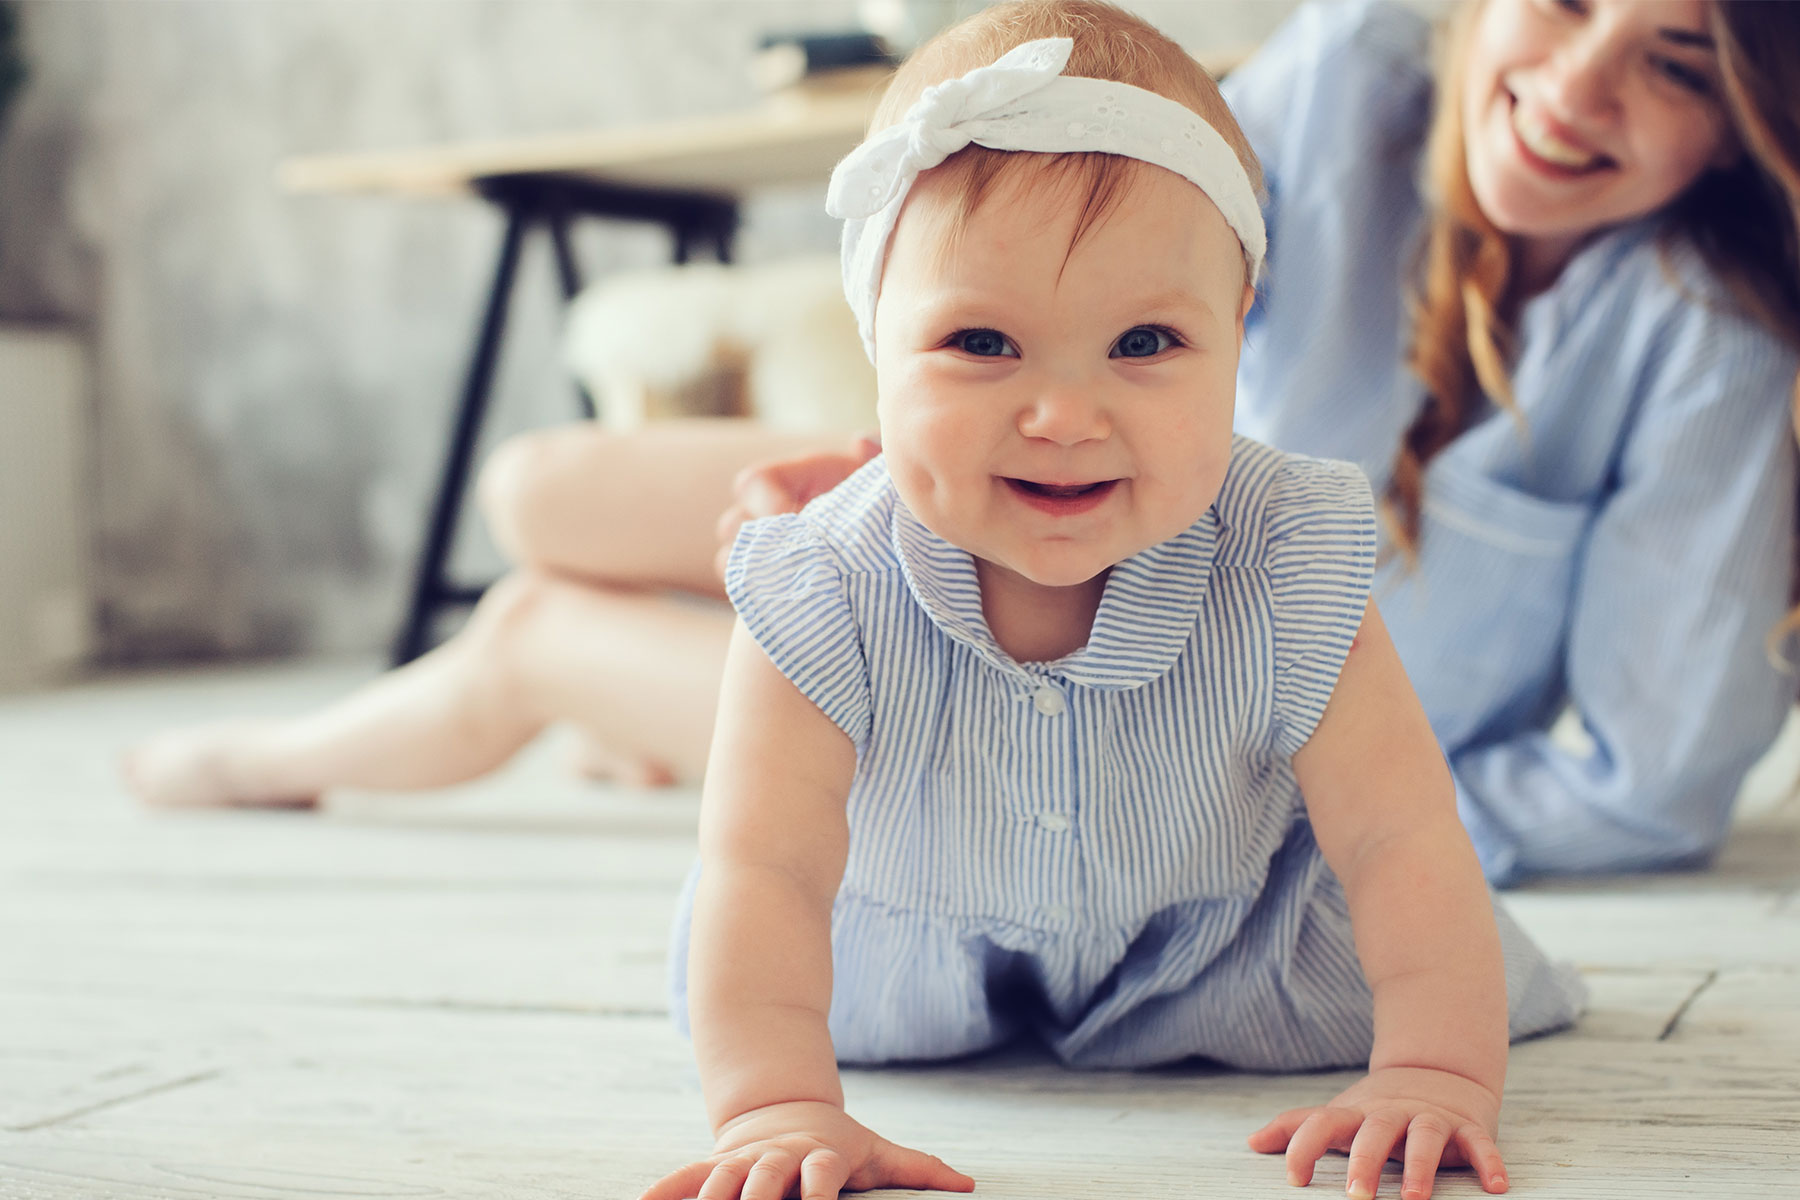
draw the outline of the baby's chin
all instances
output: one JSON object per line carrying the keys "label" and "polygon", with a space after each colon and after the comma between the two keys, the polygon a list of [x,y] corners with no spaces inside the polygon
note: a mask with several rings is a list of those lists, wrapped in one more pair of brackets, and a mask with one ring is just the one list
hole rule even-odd
{"label": "baby's chin", "polygon": [[1132,555],[1124,553],[1116,558],[1103,555],[1049,552],[1026,559],[1015,557],[985,559],[977,552],[975,556],[987,569],[1001,571],[1034,585],[1047,588],[1077,588],[1103,581],[1111,567]]}

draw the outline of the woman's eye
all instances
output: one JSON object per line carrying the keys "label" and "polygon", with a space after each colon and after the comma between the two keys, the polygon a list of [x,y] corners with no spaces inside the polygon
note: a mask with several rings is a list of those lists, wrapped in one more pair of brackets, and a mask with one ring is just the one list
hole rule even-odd
{"label": "woman's eye", "polygon": [[969,354],[980,357],[1018,357],[1017,351],[1003,334],[991,329],[963,330],[953,336],[950,343]]}
{"label": "woman's eye", "polygon": [[1140,326],[1127,331],[1116,342],[1110,356],[1118,358],[1152,357],[1170,348],[1181,344],[1178,338],[1169,330],[1154,326]]}
{"label": "woman's eye", "polygon": [[1714,89],[1707,73],[1674,60],[1658,57],[1652,59],[1652,67],[1659,74],[1683,89],[1697,96],[1710,96]]}

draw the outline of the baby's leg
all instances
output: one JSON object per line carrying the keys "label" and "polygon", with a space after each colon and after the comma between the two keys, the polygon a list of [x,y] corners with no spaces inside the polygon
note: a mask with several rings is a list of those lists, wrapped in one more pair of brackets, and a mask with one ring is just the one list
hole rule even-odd
{"label": "baby's leg", "polygon": [[145,801],[163,806],[307,804],[328,788],[415,789],[447,785],[479,776],[502,764],[550,723],[564,719],[605,734],[607,741],[639,759],[669,764],[678,774],[696,777],[704,761],[731,617],[722,607],[600,587],[525,570],[500,581],[482,600],[464,629],[436,650],[316,712],[287,720],[227,723],[160,735],[130,750],[124,764],[128,784]]}
{"label": "baby's leg", "polygon": [[605,583],[678,588],[716,597],[723,594],[714,569],[716,522],[731,502],[731,483],[743,467],[767,460],[842,449],[844,434],[781,434],[745,420],[705,419],[662,423],[628,433],[615,433],[588,422],[513,437],[490,456],[477,485],[482,509],[499,546],[518,564]]}

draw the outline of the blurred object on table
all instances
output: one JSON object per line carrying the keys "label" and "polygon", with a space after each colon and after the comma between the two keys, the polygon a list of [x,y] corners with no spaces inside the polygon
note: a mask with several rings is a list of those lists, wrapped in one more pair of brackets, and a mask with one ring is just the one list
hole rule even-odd
{"label": "blurred object on table", "polygon": [[745,416],[782,431],[872,431],[875,427],[875,376],[862,349],[852,313],[842,295],[837,256],[823,254],[746,267],[700,264],[615,274],[581,292],[571,306],[565,339],[565,362],[598,402],[601,422],[614,429],[633,429],[653,420],[698,416]]}
{"label": "blurred object on table", "polygon": [[882,37],[868,32],[799,33],[767,34],[749,65],[750,80],[765,93],[801,85],[809,90],[864,86],[884,79],[898,62]]}

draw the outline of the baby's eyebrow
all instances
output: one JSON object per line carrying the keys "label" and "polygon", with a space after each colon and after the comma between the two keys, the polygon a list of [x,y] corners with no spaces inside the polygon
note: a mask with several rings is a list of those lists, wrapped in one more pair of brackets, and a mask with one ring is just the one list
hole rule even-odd
{"label": "baby's eyebrow", "polygon": [[984,319],[996,319],[1004,316],[1008,308],[1005,297],[965,288],[928,295],[919,305],[919,312],[931,319],[944,319],[953,315],[961,319],[975,314]]}
{"label": "baby's eyebrow", "polygon": [[1197,309],[1210,318],[1213,314],[1211,307],[1193,291],[1179,286],[1145,296],[1133,298],[1130,306],[1133,311],[1183,309]]}

